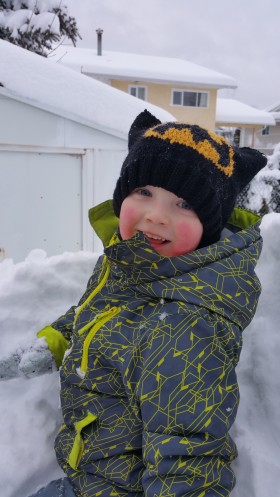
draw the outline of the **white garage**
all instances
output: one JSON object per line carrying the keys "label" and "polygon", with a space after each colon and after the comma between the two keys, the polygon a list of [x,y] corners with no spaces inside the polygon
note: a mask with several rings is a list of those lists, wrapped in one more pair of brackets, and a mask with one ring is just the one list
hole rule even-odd
{"label": "white garage", "polygon": [[49,256],[67,251],[86,250],[100,250],[100,242],[95,240],[87,218],[88,208],[111,197],[117,176],[127,149],[127,134],[131,123],[139,112],[147,108],[161,120],[175,119],[169,114],[160,109],[41,57],[6,42],[0,41],[0,230],[0,253],[2,258],[9,257],[17,261],[23,260],[33,248],[43,248]]}

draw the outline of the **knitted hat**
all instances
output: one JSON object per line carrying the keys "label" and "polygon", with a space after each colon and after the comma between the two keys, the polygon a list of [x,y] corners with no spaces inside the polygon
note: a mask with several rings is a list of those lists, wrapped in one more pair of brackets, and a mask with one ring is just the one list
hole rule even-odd
{"label": "knitted hat", "polygon": [[198,216],[204,228],[203,235],[200,246],[205,246],[218,241],[219,237],[233,210],[237,196],[241,191],[266,164],[267,160],[265,156],[255,149],[233,147],[222,137],[196,125],[177,122],[162,123],[146,110],[137,116],[130,129],[128,145],[129,152],[123,164],[120,175],[116,185],[113,197],[113,205],[115,213],[119,218],[122,201],[136,188],[148,185],[164,188],[187,201]]}

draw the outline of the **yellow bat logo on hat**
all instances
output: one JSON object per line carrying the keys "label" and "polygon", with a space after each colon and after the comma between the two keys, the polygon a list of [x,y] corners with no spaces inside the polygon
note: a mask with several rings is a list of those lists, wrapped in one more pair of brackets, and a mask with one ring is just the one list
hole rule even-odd
{"label": "yellow bat logo on hat", "polygon": [[[193,149],[210,161],[221,171],[227,176],[229,177],[233,174],[234,168],[234,151],[230,145],[221,137],[205,130],[211,139],[211,142],[206,138],[200,141],[195,141],[191,130],[186,127],[182,128],[171,127],[165,130],[157,131],[157,128],[164,127],[164,125],[158,125],[146,131],[143,137],[155,137],[164,140],[168,140],[172,143],[177,143]],[[222,145],[228,156],[229,160],[226,166],[221,163],[221,155],[215,147],[215,143]]]}

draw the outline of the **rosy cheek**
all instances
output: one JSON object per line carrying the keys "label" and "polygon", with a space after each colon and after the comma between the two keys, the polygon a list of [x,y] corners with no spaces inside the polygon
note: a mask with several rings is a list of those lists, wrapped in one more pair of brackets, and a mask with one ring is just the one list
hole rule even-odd
{"label": "rosy cheek", "polygon": [[174,256],[178,255],[182,255],[190,252],[196,249],[201,239],[203,231],[202,224],[198,223],[187,225],[184,223],[178,223],[177,228],[177,234],[178,234],[174,248]]}
{"label": "rosy cheek", "polygon": [[132,237],[134,233],[134,228],[136,216],[136,213],[135,208],[128,205],[127,206],[123,203],[120,214],[120,221],[119,225],[120,233],[122,237],[124,240]]}

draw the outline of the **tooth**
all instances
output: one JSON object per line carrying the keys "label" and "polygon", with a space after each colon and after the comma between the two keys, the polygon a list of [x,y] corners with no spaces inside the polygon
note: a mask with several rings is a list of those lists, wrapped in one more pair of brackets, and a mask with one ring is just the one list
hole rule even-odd
{"label": "tooth", "polygon": [[153,235],[147,232],[143,232],[143,234],[152,239],[153,239],[164,242],[166,240],[163,238],[159,237],[155,235]]}

